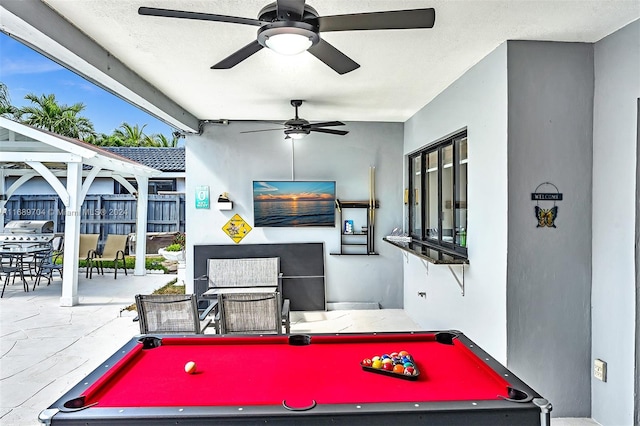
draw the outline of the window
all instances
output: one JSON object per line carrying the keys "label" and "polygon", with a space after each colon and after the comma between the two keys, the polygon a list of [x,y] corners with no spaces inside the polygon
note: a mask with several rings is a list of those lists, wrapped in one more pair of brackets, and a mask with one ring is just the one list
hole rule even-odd
{"label": "window", "polygon": [[445,139],[409,156],[409,197],[409,228],[411,237],[415,240],[436,248],[457,253],[466,256],[467,208],[467,168],[468,160],[466,131]]}
{"label": "window", "polygon": [[[148,192],[150,195],[154,194],[158,194],[162,191],[176,191],[176,179],[150,179],[148,182]],[[114,181],[114,194],[130,194],[118,181]],[[137,180],[127,179],[133,186],[133,187],[137,189]]]}

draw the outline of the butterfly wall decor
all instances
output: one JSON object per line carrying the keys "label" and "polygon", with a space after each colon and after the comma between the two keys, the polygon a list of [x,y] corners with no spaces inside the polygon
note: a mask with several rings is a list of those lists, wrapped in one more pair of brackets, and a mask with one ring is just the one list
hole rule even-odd
{"label": "butterfly wall decor", "polygon": [[556,228],[555,221],[557,217],[558,207],[554,205],[552,208],[546,209],[540,208],[539,206],[535,206],[535,214],[538,221],[537,227],[549,227]]}
{"label": "butterfly wall decor", "polygon": [[[556,205],[556,201],[563,201],[563,194],[559,192],[557,186],[550,182],[544,182],[537,186],[535,190],[531,195],[531,200],[536,201],[536,205],[534,208],[536,218],[538,222],[536,228],[542,228],[547,227],[552,228],[556,228],[555,222],[558,212],[558,208]],[[556,192],[537,192],[544,186],[551,186]],[[553,206],[549,208],[543,208],[538,205],[542,202],[552,202]]]}

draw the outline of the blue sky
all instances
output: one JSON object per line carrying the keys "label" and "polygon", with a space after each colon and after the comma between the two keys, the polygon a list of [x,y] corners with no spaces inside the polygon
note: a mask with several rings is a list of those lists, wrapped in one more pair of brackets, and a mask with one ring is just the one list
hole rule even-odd
{"label": "blue sky", "polygon": [[6,85],[13,105],[20,107],[31,103],[23,98],[30,92],[39,96],[45,94],[54,94],[59,103],[69,105],[81,102],[85,105],[82,115],[90,119],[98,133],[110,134],[124,122],[141,127],[146,124],[144,131],[147,135],[162,133],[171,141],[172,128],[143,111],[97,86],[54,62],[19,42],[0,32],[0,81]]}

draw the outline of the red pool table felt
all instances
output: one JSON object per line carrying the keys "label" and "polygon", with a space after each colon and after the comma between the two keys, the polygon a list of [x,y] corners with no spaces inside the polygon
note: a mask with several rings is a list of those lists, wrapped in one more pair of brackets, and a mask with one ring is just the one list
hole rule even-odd
{"label": "red pool table felt", "polygon": [[[456,338],[451,345],[436,342],[434,334],[383,334],[379,335],[336,336],[326,335],[312,336],[310,346],[289,346],[287,336],[186,338],[178,337],[163,337],[161,346],[145,350],[140,343],[84,392],[86,404],[96,403],[97,407],[208,406],[274,405],[284,401],[293,406],[303,406],[312,401],[322,404],[439,401],[495,400],[508,395],[508,382],[488,366]],[[402,350],[410,352],[420,372],[418,379],[414,381],[363,371],[360,363],[363,359]],[[197,366],[196,374],[187,374],[183,368],[188,361],[194,361]]]}

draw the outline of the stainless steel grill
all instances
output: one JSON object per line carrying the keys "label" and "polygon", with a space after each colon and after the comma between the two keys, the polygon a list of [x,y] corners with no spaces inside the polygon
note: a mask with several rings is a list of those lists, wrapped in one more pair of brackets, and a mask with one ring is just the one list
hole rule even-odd
{"label": "stainless steel grill", "polygon": [[0,237],[0,244],[16,244],[22,246],[30,246],[44,244],[51,242],[56,236],[53,232],[53,222],[41,220],[15,220],[7,223]]}

